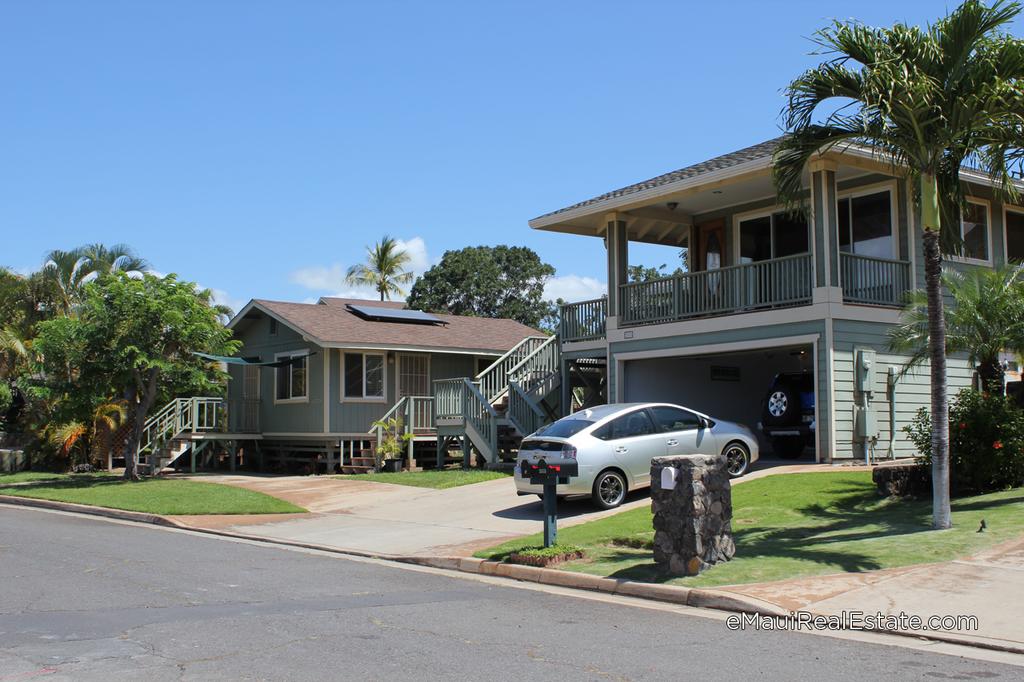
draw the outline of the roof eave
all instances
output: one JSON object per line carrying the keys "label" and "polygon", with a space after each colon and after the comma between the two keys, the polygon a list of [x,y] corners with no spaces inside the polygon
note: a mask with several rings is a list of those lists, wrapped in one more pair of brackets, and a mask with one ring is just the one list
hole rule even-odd
{"label": "roof eave", "polygon": [[728,180],[743,175],[769,169],[771,165],[771,154],[721,169],[715,170],[620,196],[613,197],[573,209],[547,214],[528,221],[529,226],[534,229],[551,229],[572,219],[615,210],[621,210],[639,205],[644,205],[660,197],[699,187],[706,184]]}

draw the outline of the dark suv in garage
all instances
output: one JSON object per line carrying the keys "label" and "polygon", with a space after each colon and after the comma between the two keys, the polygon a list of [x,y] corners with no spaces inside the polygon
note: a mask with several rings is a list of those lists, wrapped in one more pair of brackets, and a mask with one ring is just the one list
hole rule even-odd
{"label": "dark suv in garage", "polygon": [[773,450],[778,457],[792,459],[800,457],[806,446],[814,446],[815,436],[815,393],[812,372],[786,372],[777,374],[773,379],[764,399],[762,414],[761,431],[770,440]]}

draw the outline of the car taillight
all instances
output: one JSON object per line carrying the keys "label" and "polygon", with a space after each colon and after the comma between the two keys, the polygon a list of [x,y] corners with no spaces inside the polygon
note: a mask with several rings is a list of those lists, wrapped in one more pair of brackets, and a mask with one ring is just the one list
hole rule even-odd
{"label": "car taillight", "polygon": [[563,458],[573,459],[577,459],[577,449],[573,445],[567,444],[563,444],[561,452]]}

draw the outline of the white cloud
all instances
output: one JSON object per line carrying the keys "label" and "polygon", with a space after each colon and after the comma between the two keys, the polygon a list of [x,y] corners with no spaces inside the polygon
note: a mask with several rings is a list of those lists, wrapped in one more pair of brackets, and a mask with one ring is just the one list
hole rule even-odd
{"label": "white cloud", "polygon": [[573,302],[597,298],[607,294],[607,285],[594,278],[570,274],[570,275],[552,277],[546,284],[544,290],[544,298],[553,302],[560,298],[568,302]]}
{"label": "white cloud", "polygon": [[[325,295],[336,297],[373,300],[379,298],[379,294],[370,287],[352,287],[346,283],[345,276],[348,266],[336,263],[329,266],[317,265],[299,269],[290,274],[289,279],[294,283],[312,291],[331,292]],[[434,263],[430,257],[424,240],[418,236],[408,240],[396,239],[397,246],[409,255],[408,269],[417,277],[421,275]]]}
{"label": "white cloud", "polygon": [[211,288],[212,300],[215,304],[228,306],[234,313],[238,313],[245,304],[249,301],[246,299],[239,299],[232,296],[224,290],[216,288]]}

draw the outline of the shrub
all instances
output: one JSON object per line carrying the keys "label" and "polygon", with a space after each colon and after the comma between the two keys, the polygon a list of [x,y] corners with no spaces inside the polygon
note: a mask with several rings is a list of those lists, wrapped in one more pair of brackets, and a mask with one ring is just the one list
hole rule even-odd
{"label": "shrub", "polygon": [[5,382],[0,382],[0,430],[4,430],[6,416],[13,404],[13,393],[9,385]]}
{"label": "shrub", "polygon": [[566,561],[583,558],[585,554],[581,548],[573,545],[562,545],[556,544],[548,548],[543,547],[523,548],[511,553],[505,560],[510,563],[522,564],[542,567]]}
{"label": "shrub", "polygon": [[[951,492],[958,495],[995,491],[1024,484],[1024,413],[1011,398],[964,388],[950,404],[950,472]],[[929,413],[922,407],[904,430],[921,455],[920,462],[931,467],[931,430]]]}

